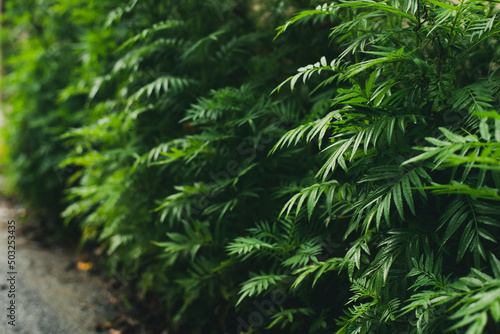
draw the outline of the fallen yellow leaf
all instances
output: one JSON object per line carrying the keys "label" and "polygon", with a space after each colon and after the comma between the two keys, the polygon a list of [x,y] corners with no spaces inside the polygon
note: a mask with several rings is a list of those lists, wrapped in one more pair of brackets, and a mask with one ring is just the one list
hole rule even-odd
{"label": "fallen yellow leaf", "polygon": [[78,261],[77,265],[77,269],[83,271],[87,271],[92,268],[93,265],[92,262],[84,262]]}

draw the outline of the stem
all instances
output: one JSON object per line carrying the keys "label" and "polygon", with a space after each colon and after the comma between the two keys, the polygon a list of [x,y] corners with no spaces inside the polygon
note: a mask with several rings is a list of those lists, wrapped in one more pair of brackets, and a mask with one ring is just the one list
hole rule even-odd
{"label": "stem", "polygon": [[[202,45],[200,49],[200,71],[202,78],[203,86],[206,87],[207,85],[207,76],[205,63],[206,61],[206,54],[205,49],[206,51],[206,45]],[[201,26],[201,21],[200,12],[197,6],[196,13],[196,23],[198,32],[202,31]]]}
{"label": "stem", "polygon": [[[352,39],[354,40],[358,38],[357,29],[357,28],[351,31]],[[357,63],[361,62],[360,61],[358,52],[355,52],[354,54],[356,64]],[[353,17],[353,13],[349,10],[348,11],[348,21],[352,21]]]}
{"label": "stem", "polygon": [[453,22],[452,28],[450,34],[451,34],[451,38],[449,43],[447,44],[449,45],[453,45],[453,42],[454,44],[456,34],[454,33],[456,28],[456,25],[459,17],[460,15],[461,17],[464,0],[460,0],[459,8],[456,14],[455,18]]}
{"label": "stem", "polygon": [[420,3],[418,0],[417,11],[417,26],[415,27],[415,31],[417,44],[417,48],[419,48],[421,43],[421,40],[419,35],[419,31],[421,27],[422,21],[421,23],[420,7]]}
{"label": "stem", "polygon": [[438,34],[436,34],[436,39],[438,43],[439,48],[438,53],[438,57],[437,62],[436,69],[438,80],[439,81],[440,81],[443,61],[444,50],[443,46],[441,42]]}

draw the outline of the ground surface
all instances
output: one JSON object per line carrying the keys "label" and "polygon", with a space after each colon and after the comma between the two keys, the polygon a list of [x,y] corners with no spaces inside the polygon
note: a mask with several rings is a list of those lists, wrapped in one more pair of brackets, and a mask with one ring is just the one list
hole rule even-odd
{"label": "ground surface", "polygon": [[[16,231],[22,226],[22,208],[12,206],[0,199],[0,334],[18,333],[29,334],[71,334],[121,333],[110,328],[97,332],[98,324],[104,324],[114,317],[111,311],[109,287],[100,279],[86,271],[77,269],[75,265],[78,260],[77,255],[60,250],[43,248],[19,235],[15,239],[15,285],[15,298],[9,298],[11,286],[7,279],[12,275],[6,273],[11,271],[8,266],[8,221],[16,220]],[[15,326],[9,325],[8,310],[11,300],[15,300]]]}

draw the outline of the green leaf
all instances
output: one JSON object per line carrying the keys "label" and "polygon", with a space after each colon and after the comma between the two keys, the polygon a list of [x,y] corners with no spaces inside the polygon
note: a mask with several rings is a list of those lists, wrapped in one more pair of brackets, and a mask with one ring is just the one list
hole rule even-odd
{"label": "green leaf", "polygon": [[414,216],[415,215],[416,215],[413,197],[412,193],[408,176],[406,176],[401,179],[401,189],[402,187],[403,194],[410,209]]}
{"label": "green leaf", "polygon": [[400,183],[396,183],[393,187],[392,191],[393,193],[393,199],[397,210],[402,220],[404,220],[404,214],[403,201],[401,189],[401,185]]}
{"label": "green leaf", "polygon": [[449,222],[441,243],[445,244],[449,239],[456,231],[465,221],[469,215],[469,212],[465,212],[460,215],[458,214],[462,213],[460,211],[452,217]]}
{"label": "green leaf", "polygon": [[496,279],[500,279],[500,262],[496,256],[492,253],[490,253],[490,261],[493,272],[494,275]]}
{"label": "green leaf", "polygon": [[433,0],[425,0],[439,7],[445,8],[448,9],[456,10],[456,7],[443,1]]}

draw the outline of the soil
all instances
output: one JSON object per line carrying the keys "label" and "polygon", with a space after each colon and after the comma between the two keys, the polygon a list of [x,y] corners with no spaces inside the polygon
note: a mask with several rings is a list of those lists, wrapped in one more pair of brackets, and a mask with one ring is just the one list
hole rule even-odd
{"label": "soil", "polygon": [[[114,297],[109,290],[108,284],[88,271],[84,263],[79,260],[77,254],[66,251],[62,249],[44,247],[18,234],[23,224],[24,208],[15,206],[4,200],[0,200],[0,310],[0,333],[53,334],[65,333],[83,334],[104,333],[97,330],[116,317],[116,311],[111,302]],[[11,246],[15,243],[15,252],[10,252],[10,258],[16,262],[11,269],[7,263],[8,257],[8,240],[12,241]],[[13,303],[15,310],[15,317],[8,318],[7,308]],[[15,226],[16,232],[10,233],[7,226]],[[112,332],[110,326],[105,332]],[[75,263],[80,265],[80,271]],[[8,278],[14,278],[9,283]]]}
{"label": "soil", "polygon": [[[65,245],[47,241],[47,233],[42,226],[31,219],[24,208],[15,202],[1,197],[2,176],[0,176],[0,334],[20,333],[27,334],[167,334],[179,333],[167,330],[167,318],[156,305],[154,298],[146,298],[134,288],[134,284],[117,275],[109,275],[103,268],[99,255],[95,251],[78,252],[75,243],[70,242]],[[11,302],[14,306],[13,317],[9,318]],[[15,263],[8,264],[9,256]],[[11,248],[15,243],[15,251]]]}

